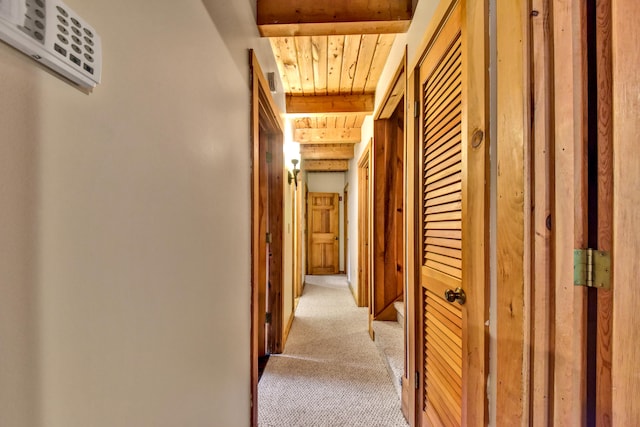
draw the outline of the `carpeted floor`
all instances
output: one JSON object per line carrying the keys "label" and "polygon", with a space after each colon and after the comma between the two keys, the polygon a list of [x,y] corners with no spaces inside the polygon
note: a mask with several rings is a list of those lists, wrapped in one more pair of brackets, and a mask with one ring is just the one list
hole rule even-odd
{"label": "carpeted floor", "polygon": [[367,329],[367,308],[357,308],[343,276],[307,276],[304,294],[300,299],[291,331],[283,354],[271,356],[259,385],[258,398],[259,427],[373,427],[407,427],[400,409],[400,401],[378,349],[369,337]]}

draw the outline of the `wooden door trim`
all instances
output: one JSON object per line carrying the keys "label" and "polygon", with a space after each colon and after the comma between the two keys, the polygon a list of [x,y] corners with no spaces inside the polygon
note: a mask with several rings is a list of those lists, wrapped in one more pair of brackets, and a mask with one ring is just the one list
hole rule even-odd
{"label": "wooden door trim", "polygon": [[499,32],[497,39],[497,95],[497,109],[499,120],[497,124],[497,139],[504,142],[497,145],[497,159],[500,165],[500,172],[497,179],[497,265],[502,267],[497,270],[497,328],[498,332],[496,381],[498,385],[496,406],[497,426],[529,425],[529,377],[526,373],[530,358],[530,341],[529,266],[531,245],[530,226],[530,163],[529,152],[530,141],[529,80],[529,0],[515,0],[498,5],[497,11],[497,25]]}
{"label": "wooden door trim", "polygon": [[[372,141],[370,140],[360,157],[358,164],[358,244],[358,281],[357,304],[360,307],[365,307],[369,305],[369,291],[370,271],[365,271],[370,269],[370,253],[368,245],[364,242],[370,242],[370,180],[363,178],[364,171],[367,170],[370,176],[371,172],[370,153]],[[369,278],[363,287],[363,277],[365,272]],[[367,188],[363,190],[362,182],[368,182]]]}
{"label": "wooden door trim", "polygon": [[343,257],[344,269],[343,273],[346,273],[348,270],[348,235],[348,200],[349,184],[347,183],[343,190],[343,240]]}
{"label": "wooden door trim", "polygon": [[[252,426],[257,426],[258,420],[258,397],[257,393],[258,377],[258,330],[260,326],[258,281],[266,279],[266,263],[262,262],[262,255],[266,255],[266,234],[263,218],[268,214],[266,208],[260,204],[261,195],[266,189],[261,183],[259,166],[260,162],[260,131],[261,125],[272,135],[276,138],[276,143],[282,143],[284,125],[278,109],[270,94],[269,86],[260,67],[254,51],[250,49],[249,56],[251,83],[251,110],[250,127],[252,151],[251,206],[251,309],[250,380],[251,399],[250,422]],[[274,331],[276,341],[281,341],[282,327]],[[282,186],[280,193],[282,198],[284,188],[284,169],[279,179]],[[280,313],[271,313],[275,317],[280,317],[280,325],[282,325],[282,303],[280,303]],[[276,155],[282,155],[282,150],[274,150]],[[285,236],[281,233],[276,238],[283,240]],[[283,292],[278,293],[282,296]]]}
{"label": "wooden door trim", "polygon": [[586,289],[566,285],[573,283],[573,249],[587,247],[587,227],[586,204],[587,198],[586,153],[583,143],[586,139],[586,98],[585,39],[582,33],[586,28],[582,7],[584,2],[572,1],[568,2],[553,0],[554,69],[553,67],[555,165],[562,165],[555,168],[554,217],[553,221],[555,266],[553,335],[555,339],[554,347],[553,408],[552,420],[554,425],[584,425],[585,381],[586,357],[585,353]]}

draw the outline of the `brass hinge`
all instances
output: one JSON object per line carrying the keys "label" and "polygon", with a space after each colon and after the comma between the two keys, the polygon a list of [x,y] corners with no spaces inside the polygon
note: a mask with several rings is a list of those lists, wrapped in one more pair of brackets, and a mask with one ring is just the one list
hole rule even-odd
{"label": "brass hinge", "polygon": [[266,243],[268,244],[272,243],[272,235],[269,231],[267,234],[266,232]]}
{"label": "brass hinge", "polygon": [[419,105],[418,101],[415,101],[414,104],[414,118],[418,118],[419,110]]}
{"label": "brass hinge", "polygon": [[601,251],[590,249],[574,249],[574,285],[590,287],[601,289],[610,289],[611,285],[611,260],[610,253],[605,251]]}
{"label": "brass hinge", "polygon": [[270,164],[272,161],[272,153],[270,152],[266,152],[266,163]]}
{"label": "brass hinge", "polygon": [[418,371],[415,372],[415,378],[414,376],[415,381],[414,383],[414,387],[417,391],[419,388],[419,375],[420,375]]}
{"label": "brass hinge", "polygon": [[267,312],[265,315],[265,324],[271,324],[272,318],[272,314],[271,312]]}

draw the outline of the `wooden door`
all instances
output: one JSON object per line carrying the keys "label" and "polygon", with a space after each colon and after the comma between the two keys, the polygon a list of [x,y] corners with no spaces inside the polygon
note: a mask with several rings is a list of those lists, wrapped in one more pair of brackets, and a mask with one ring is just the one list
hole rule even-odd
{"label": "wooden door", "polygon": [[282,143],[284,138],[283,125],[278,109],[271,96],[266,78],[259,65],[254,52],[250,50],[249,57],[251,76],[251,127],[252,149],[251,211],[251,399],[251,426],[257,426],[257,410],[258,358],[269,353],[278,353],[282,351],[283,243],[284,236],[283,217],[284,175]]}
{"label": "wooden door", "polygon": [[[465,37],[463,8],[459,2],[447,18],[420,65],[418,86],[420,103],[420,198],[422,202],[421,227],[422,233],[420,281],[418,304],[420,330],[418,350],[420,354],[421,382],[419,392],[421,425],[485,425],[486,415],[486,330],[485,326],[486,306],[484,298],[487,230],[486,197],[486,175],[487,145],[484,140],[482,119],[485,106],[476,104],[477,98],[470,97],[471,66],[466,61],[468,52]],[[485,81],[481,78],[475,82],[483,85]]]}
{"label": "wooden door", "polygon": [[339,197],[338,193],[316,193],[310,192],[308,200],[308,221],[309,245],[308,258],[309,274],[313,275],[332,274],[337,274],[339,271]]}
{"label": "wooden door", "polygon": [[403,299],[404,289],[404,162],[404,101],[401,100],[390,117],[376,120],[374,126],[374,179],[373,186],[374,202],[373,217],[373,271],[372,308],[373,320],[392,320],[397,317],[393,302]]}

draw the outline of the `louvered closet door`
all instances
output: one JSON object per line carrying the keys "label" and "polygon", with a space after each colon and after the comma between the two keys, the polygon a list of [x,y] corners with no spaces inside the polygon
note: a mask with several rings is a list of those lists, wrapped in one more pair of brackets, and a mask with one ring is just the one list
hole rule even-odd
{"label": "louvered closet door", "polygon": [[422,425],[462,426],[463,318],[464,314],[463,305],[445,300],[445,292],[462,288],[462,223],[463,197],[462,115],[463,90],[462,83],[463,67],[460,6],[458,4],[420,68],[421,120],[422,195],[423,199],[422,222],[423,227],[421,281],[422,347]]}

